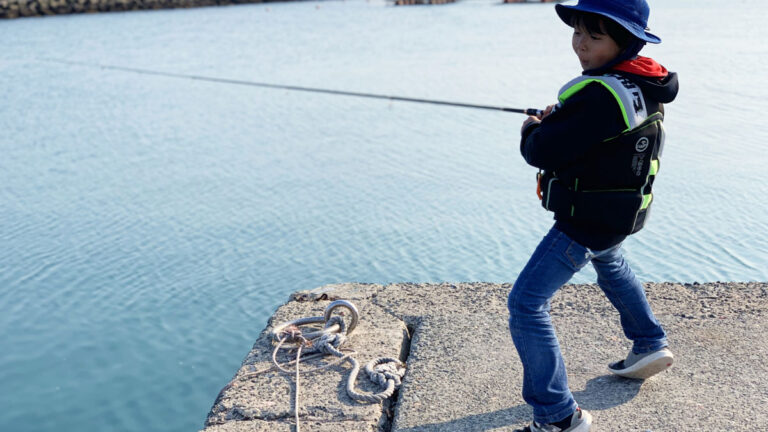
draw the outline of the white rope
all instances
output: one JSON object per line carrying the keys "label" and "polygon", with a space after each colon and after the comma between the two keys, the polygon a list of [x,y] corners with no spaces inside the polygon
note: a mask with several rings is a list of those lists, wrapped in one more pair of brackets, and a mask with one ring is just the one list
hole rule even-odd
{"label": "white rope", "polygon": [[[303,318],[278,325],[273,329],[272,336],[277,343],[272,354],[273,367],[249,374],[242,378],[254,376],[277,368],[281,373],[290,374],[295,372],[284,368],[277,359],[277,353],[282,349],[296,349],[296,359],[285,364],[296,363],[295,371],[296,387],[294,406],[294,416],[296,424],[296,432],[300,432],[299,404],[300,400],[300,373],[306,374],[329,368],[347,361],[353,365],[347,380],[346,391],[351,398],[359,402],[379,403],[391,397],[400,385],[405,372],[406,365],[397,358],[383,357],[372,360],[365,367],[366,373],[371,381],[384,389],[380,392],[371,394],[361,393],[355,390],[355,385],[360,368],[359,362],[353,357],[357,352],[347,350],[346,355],[341,346],[347,341],[347,336],[354,328],[359,320],[356,307],[348,301],[340,300],[332,303],[328,306],[324,317]],[[336,361],[304,371],[300,371],[301,355],[303,350],[315,354],[302,360],[330,355],[337,357]],[[332,310],[342,306],[348,308],[352,313],[352,324],[348,329],[343,319],[338,316],[330,317]],[[303,334],[299,326],[319,322],[324,322],[323,330]],[[283,347],[287,343],[296,344],[293,346]]]}
{"label": "white rope", "polygon": [[296,388],[295,395],[294,408],[296,427],[296,432],[300,432],[299,408],[299,401],[300,385],[299,381],[300,375],[300,360],[302,345],[299,345],[297,352],[296,361],[296,377],[295,375],[296,383]]}

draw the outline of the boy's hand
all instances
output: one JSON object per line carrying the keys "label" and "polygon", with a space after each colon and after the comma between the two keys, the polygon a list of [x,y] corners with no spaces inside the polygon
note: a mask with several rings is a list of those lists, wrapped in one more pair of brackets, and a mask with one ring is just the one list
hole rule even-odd
{"label": "boy's hand", "polygon": [[540,119],[544,120],[543,119],[550,115],[556,106],[556,104],[554,104],[546,107],[544,111],[543,111]]}
{"label": "boy's hand", "polygon": [[521,135],[525,129],[532,123],[540,123],[541,120],[538,117],[534,116],[529,116],[523,123],[521,129]]}
{"label": "boy's hand", "polygon": [[539,123],[545,118],[550,115],[556,106],[555,104],[546,107],[540,116],[529,116],[523,123],[521,130],[521,134],[525,130],[528,125],[532,123]]}

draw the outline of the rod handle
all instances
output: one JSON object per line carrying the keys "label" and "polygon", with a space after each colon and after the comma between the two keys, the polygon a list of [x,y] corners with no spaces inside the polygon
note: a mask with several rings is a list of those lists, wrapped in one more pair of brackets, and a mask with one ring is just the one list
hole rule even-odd
{"label": "rod handle", "polygon": [[525,110],[525,114],[532,116],[541,117],[543,113],[543,111],[538,109],[530,108],[529,108]]}

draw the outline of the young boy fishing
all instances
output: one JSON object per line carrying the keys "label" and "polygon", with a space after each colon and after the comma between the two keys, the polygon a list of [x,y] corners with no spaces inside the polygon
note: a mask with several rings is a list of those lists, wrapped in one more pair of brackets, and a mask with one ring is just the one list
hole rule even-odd
{"label": "young boy fishing", "polygon": [[670,367],[674,357],[667,347],[666,334],[651,310],[643,288],[623,257],[620,247],[625,238],[641,229],[647,220],[653,198],[652,185],[658,170],[664,140],[662,104],[673,101],[678,91],[677,74],[669,72],[655,60],[637,55],[646,43],[661,43],[660,39],[647,31],[649,7],[645,0],[581,0],[574,6],[556,5],[556,12],[565,23],[573,28],[572,46],[582,66],[582,75],[566,84],[560,91],[557,104],[547,107],[540,116],[531,116],[523,122],[520,151],[529,164],[540,169],[537,190],[543,206],[554,213],[555,223],[538,246],[516,281],[508,299],[510,332],[523,366],[523,398],[533,409],[533,422],[519,432],[581,432],[590,430],[591,415],[578,407],[569,388],[563,359],[550,317],[550,300],[558,289],[589,262],[596,269],[599,285],[619,313],[624,333],[634,344],[626,359],[608,365],[612,373],[629,378],[645,379]]}

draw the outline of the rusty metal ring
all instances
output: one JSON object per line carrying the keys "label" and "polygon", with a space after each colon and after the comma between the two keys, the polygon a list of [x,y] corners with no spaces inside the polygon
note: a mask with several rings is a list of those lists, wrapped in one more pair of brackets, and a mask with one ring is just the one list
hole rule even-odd
{"label": "rusty metal ring", "polygon": [[359,321],[359,314],[358,310],[355,305],[350,302],[346,300],[336,300],[328,305],[325,310],[324,316],[325,322],[329,321],[331,318],[333,310],[338,308],[343,307],[347,309],[351,312],[351,321],[346,331],[347,335],[351,334],[356,327]]}

